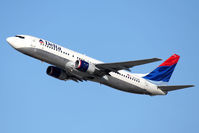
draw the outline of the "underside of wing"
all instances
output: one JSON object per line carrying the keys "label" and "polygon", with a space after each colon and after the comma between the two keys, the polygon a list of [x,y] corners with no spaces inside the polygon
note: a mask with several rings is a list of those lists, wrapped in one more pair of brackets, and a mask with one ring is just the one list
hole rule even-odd
{"label": "underside of wing", "polygon": [[130,71],[129,67],[130,68],[136,66],[145,64],[154,62],[162,60],[158,58],[152,58],[150,59],[137,60],[133,61],[121,62],[112,63],[108,63],[96,64],[96,67],[103,71],[108,72],[112,71],[115,72],[119,71],[120,70],[126,70]]}
{"label": "underside of wing", "polygon": [[175,85],[171,86],[159,86],[157,87],[163,91],[167,91],[166,92],[175,90],[182,89],[190,87],[194,87],[194,85]]}

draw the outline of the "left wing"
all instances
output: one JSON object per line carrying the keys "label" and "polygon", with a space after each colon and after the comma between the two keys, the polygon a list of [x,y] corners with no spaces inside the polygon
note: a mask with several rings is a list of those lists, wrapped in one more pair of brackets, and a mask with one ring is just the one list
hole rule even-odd
{"label": "left wing", "polygon": [[158,58],[150,58],[152,59],[147,59],[132,61],[123,62],[109,63],[96,64],[95,66],[100,69],[100,70],[105,72],[107,73],[112,72],[110,71],[116,72],[123,69],[130,71],[129,67],[130,68],[136,66],[145,64],[154,62],[162,60]]}

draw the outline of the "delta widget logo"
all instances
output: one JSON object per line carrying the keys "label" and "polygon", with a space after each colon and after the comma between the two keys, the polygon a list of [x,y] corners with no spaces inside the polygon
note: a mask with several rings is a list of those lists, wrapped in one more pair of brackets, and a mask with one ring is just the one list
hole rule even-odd
{"label": "delta widget logo", "polygon": [[44,45],[43,39],[42,41],[40,38],[39,43],[42,45]]}

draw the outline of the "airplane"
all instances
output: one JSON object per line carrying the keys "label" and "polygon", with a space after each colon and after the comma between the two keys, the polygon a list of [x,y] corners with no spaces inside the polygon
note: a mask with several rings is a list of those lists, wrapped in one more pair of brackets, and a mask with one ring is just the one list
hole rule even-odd
{"label": "airplane", "polygon": [[105,63],[87,56],[63,47],[59,45],[46,40],[28,35],[17,35],[12,37],[8,37],[6,40],[13,48],[22,53],[52,65],[47,68],[46,72],[48,75],[58,79],[66,81],[68,80],[72,80],[76,82],[91,81],[106,85],[119,90],[123,91],[137,94],[141,94],[153,96],[158,95],[167,95],[167,93],[171,91],[190,87],[194,87],[194,85],[167,85],[175,68],[180,56],[176,54],[174,54],[164,62],[151,72],[146,74],[138,74],[130,72],[130,68],[141,65],[158,61],[162,60],[158,58],[154,58],[139,60],[129,61],[123,62]]}

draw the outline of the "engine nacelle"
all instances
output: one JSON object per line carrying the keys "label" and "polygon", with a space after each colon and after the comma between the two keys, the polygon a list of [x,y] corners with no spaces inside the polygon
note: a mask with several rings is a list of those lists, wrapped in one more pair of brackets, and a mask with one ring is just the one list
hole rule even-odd
{"label": "engine nacelle", "polygon": [[49,66],[46,71],[46,72],[48,75],[61,80],[65,80],[69,79],[69,75],[68,77],[66,73],[64,70],[57,67],[51,66]]}
{"label": "engine nacelle", "polygon": [[89,63],[83,60],[77,60],[75,63],[75,68],[80,71],[85,72],[89,72],[87,73],[92,74],[97,71],[97,70],[94,64]]}

